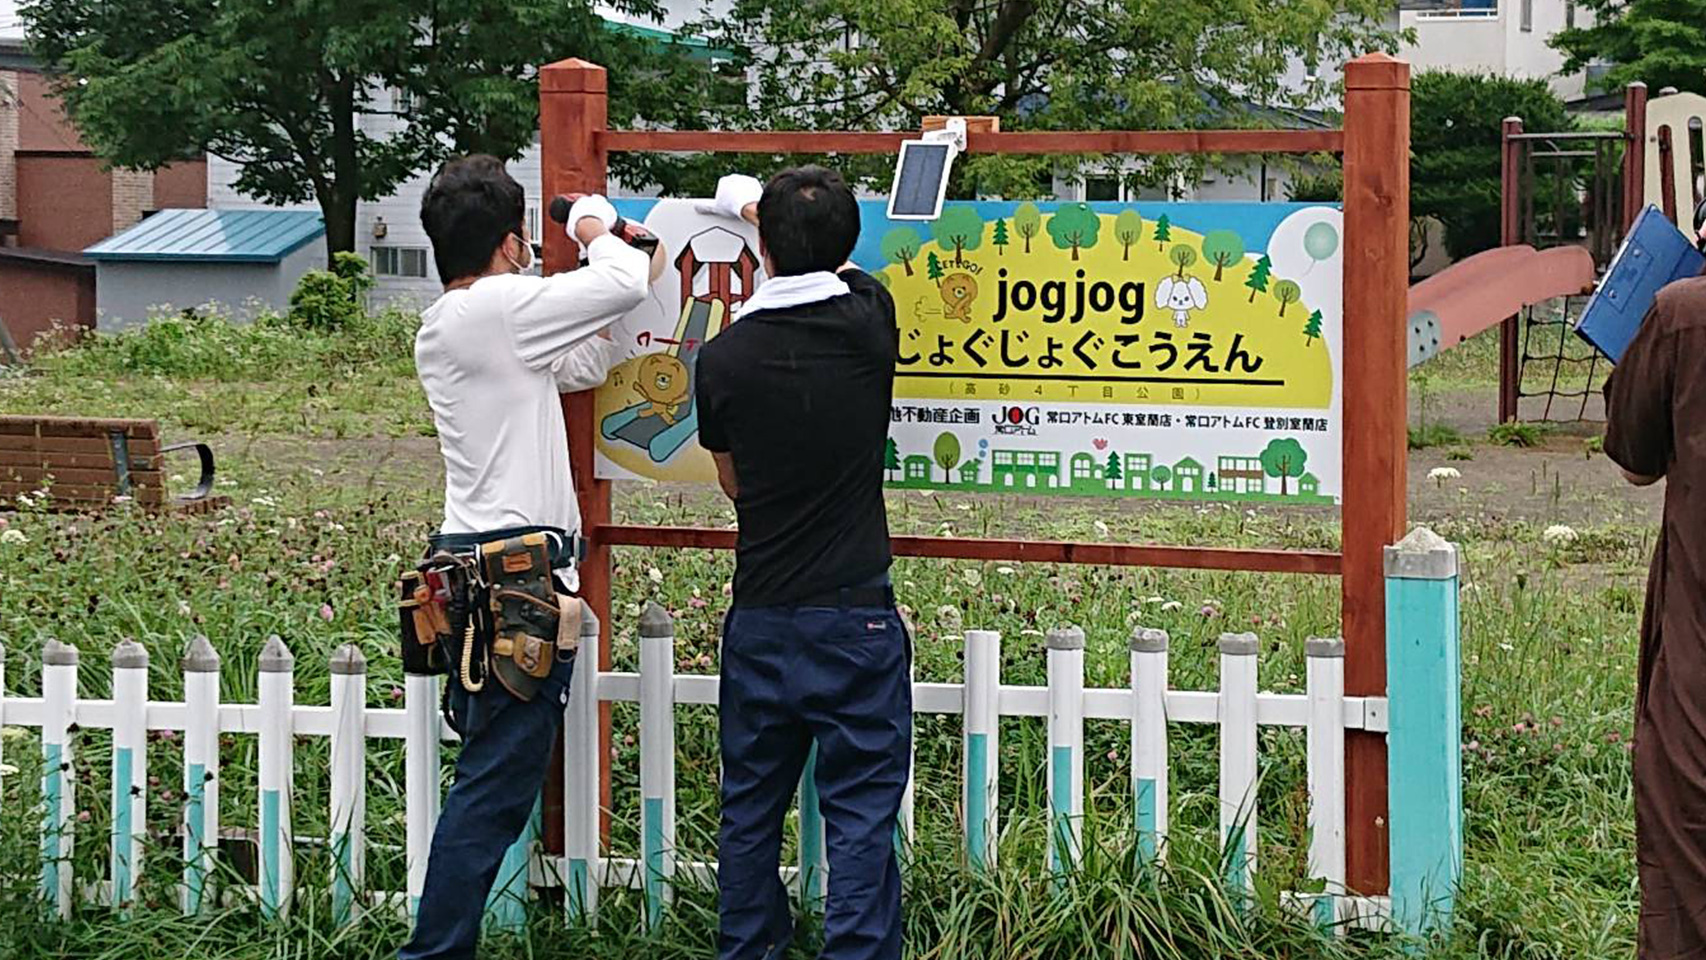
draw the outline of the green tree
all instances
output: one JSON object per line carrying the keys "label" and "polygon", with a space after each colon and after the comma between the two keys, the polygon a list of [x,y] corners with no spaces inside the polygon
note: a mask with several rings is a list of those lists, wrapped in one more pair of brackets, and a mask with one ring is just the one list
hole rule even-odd
{"label": "green tree", "polygon": [[[609,74],[611,126],[649,120],[672,126],[703,125],[712,92],[728,90],[676,47],[663,48],[630,32],[607,27],[590,0],[473,0],[425,5],[404,0],[353,0],[341,3],[279,3],[272,0],[102,0],[27,0],[19,8],[36,55],[61,69],[56,88],[81,137],[102,159],[118,167],[152,170],[204,152],[236,163],[238,192],[275,204],[317,202],[325,220],[327,253],[354,250],[356,202],[388,196],[409,177],[453,155],[479,152],[513,160],[533,141],[538,129],[537,65],[572,56],[620,66]],[[614,12],[647,17],[660,10],[657,0],[614,0]],[[360,115],[392,113],[396,130],[385,134],[365,132],[357,122]],[[399,91],[412,96],[413,110],[398,111]]]}
{"label": "green tree", "polygon": [[339,252],[333,255],[330,270],[311,270],[302,275],[289,299],[288,317],[292,324],[307,329],[323,332],[338,332],[357,322],[364,315],[366,296],[374,282],[366,261],[356,253]]}
{"label": "green tree", "polygon": [[954,251],[954,263],[962,263],[964,251],[975,249],[981,244],[985,223],[971,205],[957,204],[945,208],[940,216],[933,224],[933,239],[944,248],[952,247]]}
{"label": "green tree", "polygon": [[1281,496],[1289,495],[1289,479],[1303,476],[1307,459],[1307,453],[1295,438],[1277,438],[1270,442],[1259,456],[1265,475],[1281,479]]}
{"label": "green tree", "polygon": [[[1457,259],[1501,245],[1501,163],[1502,121],[1509,116],[1521,117],[1528,132],[1566,132],[1574,125],[1562,102],[1542,80],[1522,80],[1498,76],[1429,71],[1417,74],[1412,82],[1411,216],[1416,219],[1431,218],[1442,224],[1445,250]],[[1541,169],[1536,176],[1535,195],[1548,198],[1576,192],[1573,177],[1562,183],[1556,174]],[[1580,206],[1572,200],[1566,206]]]}
{"label": "green tree", "polygon": [[927,252],[927,278],[933,281],[940,281],[944,275],[944,271],[941,262],[934,251]]}
{"label": "green tree", "polygon": [[1072,261],[1079,260],[1079,250],[1093,247],[1097,243],[1101,218],[1085,203],[1061,204],[1049,218],[1046,228],[1057,249],[1070,249]]}
{"label": "green tree", "polygon": [[999,218],[994,223],[992,239],[992,244],[998,248],[998,254],[1004,254],[1004,249],[1009,243],[1009,237],[1006,225],[1005,219]]}
{"label": "green tree", "polygon": [[891,480],[898,479],[897,475],[902,468],[898,446],[892,436],[886,440],[884,457],[885,467]]}
{"label": "green tree", "polygon": [[1041,211],[1034,203],[1026,202],[1020,204],[1015,210],[1013,215],[1014,229],[1024,240],[1024,252],[1028,255],[1031,251],[1031,241],[1041,232]]}
{"label": "green tree", "polygon": [[1178,277],[1183,278],[1185,270],[1197,262],[1197,254],[1195,249],[1186,244],[1177,244],[1169,252],[1169,259],[1178,269]]}
{"label": "green tree", "polygon": [[953,481],[952,470],[959,464],[961,455],[961,447],[957,436],[951,432],[944,432],[938,436],[933,446],[933,460],[944,471],[945,481],[951,485]]}
{"label": "green tree", "polygon": [[1116,239],[1120,242],[1123,248],[1122,259],[1128,261],[1130,248],[1142,237],[1142,222],[1140,214],[1134,209],[1129,208],[1120,212],[1115,219],[1114,230]]}
{"label": "green tree", "polygon": [[1118,489],[1123,478],[1123,472],[1118,453],[1110,450],[1104,474],[1108,489]]}
{"label": "green tree", "polygon": [[1252,268],[1244,285],[1252,291],[1249,300],[1253,304],[1257,294],[1267,292],[1272,266],[1270,258],[1264,254]]}
{"label": "green tree", "polygon": [[1166,245],[1171,239],[1171,226],[1169,216],[1162,213],[1155,221],[1155,227],[1152,238],[1158,243],[1158,250],[1164,250]]}
{"label": "green tree", "polygon": [[1280,304],[1279,316],[1283,317],[1288,306],[1300,300],[1302,293],[1301,288],[1296,282],[1289,280],[1282,280],[1274,285],[1272,294]]}
{"label": "green tree", "polygon": [[[742,122],[772,129],[915,129],[920,115],[997,116],[1005,130],[1155,129],[1188,123],[1203,128],[1268,125],[1286,108],[1315,108],[1331,91],[1331,81],[1287,82],[1294,64],[1335,65],[1372,49],[1396,50],[1397,30],[1386,25],[1391,0],[1346,0],[1304,5],[1284,0],[1253,0],[1231,17],[1219,0],[1177,0],[1159,5],[1118,0],[991,0],[987,3],[899,0],[828,4],[783,0],[735,0],[686,28],[752,74],[753,96]],[[970,156],[955,166],[950,195],[1047,196],[1058,156]],[[1157,185],[1201,174],[1195,158],[1158,155],[1131,179]],[[885,181],[892,176],[892,157],[872,157],[860,167],[867,181]],[[1067,165],[1087,169],[1098,161],[1086,156]]]}
{"label": "green tree", "polygon": [[1150,472],[1150,476],[1152,483],[1157,490],[1168,490],[1168,484],[1172,478],[1172,471],[1167,465],[1155,465]]}
{"label": "green tree", "polygon": [[1218,489],[1218,483],[1217,474],[1211,471],[1206,478],[1206,489],[1209,491],[1214,491]]}
{"label": "green tree", "polygon": [[1600,80],[1601,89],[1615,90],[1635,81],[1645,82],[1653,92],[1668,87],[1706,95],[1706,32],[1700,28],[1706,23],[1706,0],[1582,0],[1581,5],[1592,14],[1591,25],[1567,29],[1551,37],[1550,44],[1567,55],[1561,73],[1572,73],[1586,69],[1591,64],[1608,63],[1613,65]]}
{"label": "green tree", "polygon": [[1224,269],[1244,257],[1246,251],[1242,238],[1234,230],[1212,230],[1203,237],[1202,250],[1204,258],[1215,265],[1215,273],[1213,279],[1217,282],[1222,280]]}
{"label": "green tree", "polygon": [[1321,336],[1322,315],[1320,310],[1314,310],[1308,318],[1303,332],[1306,337],[1306,345],[1310,345]]}
{"label": "green tree", "polygon": [[912,276],[914,271],[910,263],[916,256],[921,246],[921,241],[916,231],[909,227],[898,227],[887,232],[881,242],[881,253],[887,260],[903,265],[906,276]]}

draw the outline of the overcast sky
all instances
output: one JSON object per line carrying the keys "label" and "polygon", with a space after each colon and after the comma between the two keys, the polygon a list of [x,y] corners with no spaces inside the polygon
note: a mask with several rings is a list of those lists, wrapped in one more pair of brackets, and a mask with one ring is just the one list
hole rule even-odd
{"label": "overcast sky", "polygon": [[16,0],[0,0],[0,38],[22,38],[22,27],[18,20],[16,6]]}

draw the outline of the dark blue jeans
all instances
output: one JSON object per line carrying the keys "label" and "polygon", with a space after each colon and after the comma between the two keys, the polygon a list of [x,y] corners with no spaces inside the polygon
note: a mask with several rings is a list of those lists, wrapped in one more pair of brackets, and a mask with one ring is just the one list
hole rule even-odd
{"label": "dark blue jeans", "polygon": [[446,796],[434,834],[413,937],[398,953],[399,960],[475,957],[486,901],[505,853],[524,829],[540,793],[566,706],[573,662],[558,662],[533,700],[522,703],[490,677],[481,693],[469,695],[454,678],[448,678],[452,709],[463,727],[463,741],[453,784]]}
{"label": "dark blue jeans", "polygon": [[720,721],[723,774],[719,859],[720,911],[719,955],[724,960],[771,960],[785,954],[793,929],[787,892],[778,875],[783,822],[814,738],[818,744],[815,779],[825,824],[828,881],[823,958],[827,960],[898,960],[901,954],[901,886],[893,833],[909,770],[911,730],[910,637],[893,607],[733,608],[727,616],[721,657]]}

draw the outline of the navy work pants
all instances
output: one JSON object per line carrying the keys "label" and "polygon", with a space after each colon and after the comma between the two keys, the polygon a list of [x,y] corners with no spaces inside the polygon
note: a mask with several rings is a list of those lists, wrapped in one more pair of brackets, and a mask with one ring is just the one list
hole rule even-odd
{"label": "navy work pants", "polygon": [[540,793],[566,706],[573,662],[559,661],[534,698],[524,704],[490,676],[480,694],[468,694],[455,678],[449,678],[452,711],[462,729],[463,745],[457,762],[454,783],[446,795],[433,838],[412,940],[398,952],[399,960],[474,957],[488,895],[505,854],[524,829]]}
{"label": "navy work pants", "polygon": [[734,607],[727,616],[721,656],[720,720],[723,779],[719,863],[721,960],[780,960],[793,934],[788,895],[778,875],[783,822],[814,738],[818,744],[815,779],[824,820],[828,867],[823,960],[897,960],[901,955],[901,885],[894,838],[897,815],[908,777],[911,733],[910,639],[893,605],[885,607]]}

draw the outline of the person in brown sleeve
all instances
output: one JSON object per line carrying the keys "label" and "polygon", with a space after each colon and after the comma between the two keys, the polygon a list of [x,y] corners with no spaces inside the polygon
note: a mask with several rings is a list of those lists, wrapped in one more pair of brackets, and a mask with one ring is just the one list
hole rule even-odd
{"label": "person in brown sleeve", "polygon": [[1706,280],[1705,276],[1665,286],[1606,386],[1608,426],[1604,449],[1631,483],[1643,486],[1666,480],[1663,523],[1651,567],[1641,633],[1635,713],[1634,758],[1638,876],[1641,890],[1638,957],[1642,960],[1693,960],[1706,957]]}

